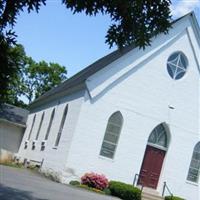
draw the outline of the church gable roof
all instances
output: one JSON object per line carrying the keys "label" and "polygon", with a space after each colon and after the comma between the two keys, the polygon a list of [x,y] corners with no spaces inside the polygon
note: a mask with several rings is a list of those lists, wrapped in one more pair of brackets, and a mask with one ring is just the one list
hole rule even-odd
{"label": "church gable roof", "polygon": [[[56,99],[55,95],[60,93],[64,91],[67,91],[78,86],[83,85],[83,87],[85,87],[85,83],[87,79],[107,66],[137,47],[133,44],[131,45],[126,47],[121,50],[116,50],[113,52],[103,57],[87,67],[76,74],[62,83],[56,87],[50,90],[41,96],[32,103],[30,104],[30,108],[31,107],[41,102],[50,97],[54,96]],[[198,36],[200,43],[200,31],[194,12],[191,12],[184,16],[183,16],[176,20],[172,22],[172,26],[173,25],[177,23],[183,19],[189,16],[191,16],[195,27],[196,27],[197,36]]]}

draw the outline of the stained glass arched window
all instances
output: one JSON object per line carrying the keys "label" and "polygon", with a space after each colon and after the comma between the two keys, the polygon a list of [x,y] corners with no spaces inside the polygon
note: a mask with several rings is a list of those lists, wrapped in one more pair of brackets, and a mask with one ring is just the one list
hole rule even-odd
{"label": "stained glass arched window", "polygon": [[167,148],[167,134],[165,128],[161,123],[159,126],[158,124],[158,126],[154,128],[149,137],[148,142],[148,143],[158,145],[156,146],[160,146],[166,148]]}
{"label": "stained glass arched window", "polygon": [[193,152],[192,159],[190,165],[188,174],[187,179],[188,180],[194,182],[196,182],[197,183],[199,179],[200,171],[200,142],[198,142],[195,146]]}
{"label": "stained glass arched window", "polygon": [[167,61],[167,69],[169,74],[172,79],[177,80],[182,78],[185,74],[187,70],[188,64],[188,60],[186,56],[181,52],[179,51],[174,53],[170,56],[169,57]]}
{"label": "stained glass arched window", "polygon": [[108,120],[108,121],[104,137],[100,153],[100,155],[105,156],[103,157],[113,158],[116,150],[118,141],[120,134],[123,122],[123,118],[121,113],[118,111],[114,113],[113,113]]}

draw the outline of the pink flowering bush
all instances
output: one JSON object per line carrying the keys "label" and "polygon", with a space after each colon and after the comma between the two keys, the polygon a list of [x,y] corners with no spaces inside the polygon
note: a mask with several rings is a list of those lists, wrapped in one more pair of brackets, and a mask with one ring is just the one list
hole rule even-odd
{"label": "pink flowering bush", "polygon": [[85,175],[81,177],[81,184],[87,185],[89,187],[95,188],[99,190],[103,190],[109,186],[108,180],[104,175],[100,175],[95,173],[86,173]]}

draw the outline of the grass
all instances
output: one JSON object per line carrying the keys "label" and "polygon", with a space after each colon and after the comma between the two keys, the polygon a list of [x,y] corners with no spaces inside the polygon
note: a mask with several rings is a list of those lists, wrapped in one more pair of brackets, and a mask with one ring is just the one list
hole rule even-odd
{"label": "grass", "polygon": [[87,190],[93,192],[104,195],[111,195],[110,190],[107,188],[103,190],[104,191],[95,188],[89,187],[86,185],[82,184],[78,181],[70,181],[70,183],[69,184],[74,187],[77,187],[78,188]]}
{"label": "grass", "polygon": [[22,163],[16,163],[12,161],[4,160],[6,161],[0,161],[0,165],[2,165],[16,168],[24,168]]}
{"label": "grass", "polygon": [[106,193],[103,191],[99,190],[95,188],[89,187],[86,185],[81,184],[79,185],[74,186],[80,188],[90,191],[91,191],[96,193],[105,195]]}

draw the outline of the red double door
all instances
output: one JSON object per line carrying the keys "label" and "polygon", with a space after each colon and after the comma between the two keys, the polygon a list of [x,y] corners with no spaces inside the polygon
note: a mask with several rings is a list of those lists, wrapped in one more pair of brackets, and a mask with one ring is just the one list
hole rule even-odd
{"label": "red double door", "polygon": [[165,155],[165,151],[155,148],[151,146],[147,145],[143,161],[142,166],[140,172],[140,176],[138,182],[139,185],[141,185],[152,188],[156,189],[159,179],[162,167],[163,162]]}

